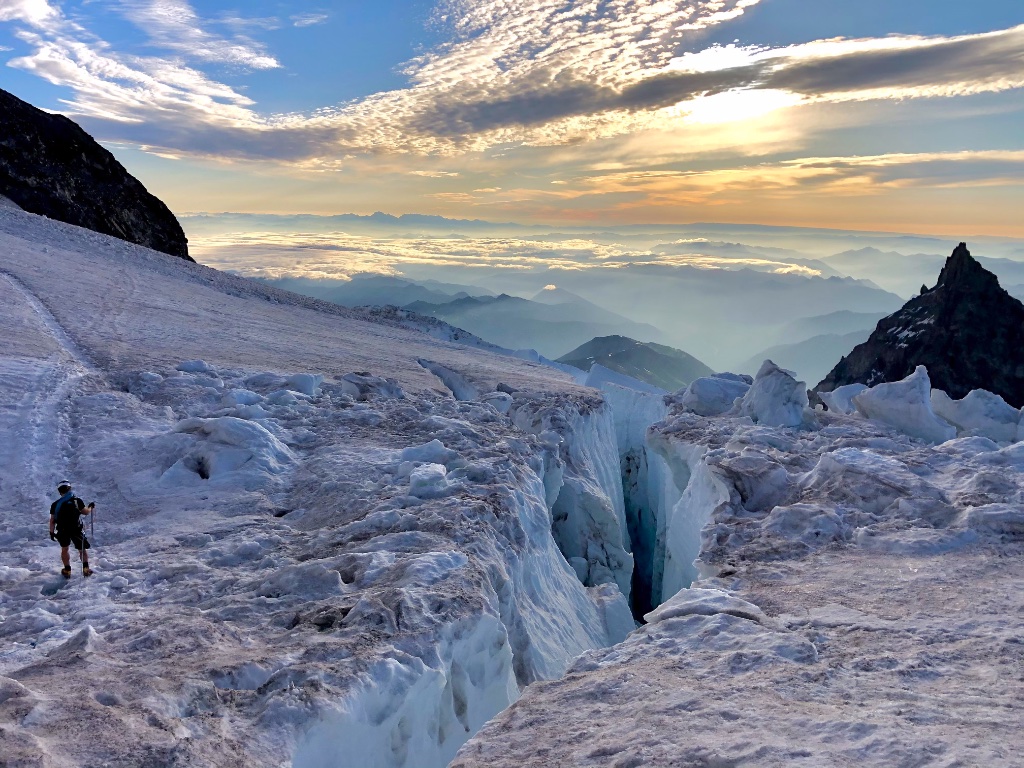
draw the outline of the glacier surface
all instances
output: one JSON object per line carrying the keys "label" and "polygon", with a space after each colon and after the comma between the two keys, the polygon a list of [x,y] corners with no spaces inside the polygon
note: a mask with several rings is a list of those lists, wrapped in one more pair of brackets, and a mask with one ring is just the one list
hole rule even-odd
{"label": "glacier surface", "polygon": [[[179,765],[416,768],[487,766],[875,765],[1014,765],[1021,751],[1020,639],[1024,634],[1024,456],[1019,413],[983,391],[954,402],[931,390],[923,368],[903,382],[834,393],[827,412],[811,411],[797,377],[767,362],[755,379],[719,373],[670,396],[617,374],[568,370],[529,352],[504,350],[441,322],[392,308],[348,311],[9,208],[0,213],[0,319],[6,335],[0,351],[0,588],[0,761],[18,765]],[[62,580],[46,528],[47,490],[64,475],[97,504],[91,579]],[[76,274],[76,293],[93,300],[69,304],[54,274]]]}
{"label": "glacier surface", "polygon": [[[465,740],[533,681],[557,678],[582,651],[619,642],[635,627],[627,601],[631,570],[612,413],[600,396],[549,365],[519,358],[416,317],[348,310],[287,293],[23,212],[0,210],[0,322],[6,333],[0,356],[0,464],[4,465],[0,543],[0,729],[4,764],[423,767],[445,766]],[[46,536],[46,512],[55,479],[66,476],[97,506],[91,578],[60,578],[58,551]],[[573,525],[593,534],[574,571],[551,533],[568,535]],[[76,274],[75,303],[55,274]]]}

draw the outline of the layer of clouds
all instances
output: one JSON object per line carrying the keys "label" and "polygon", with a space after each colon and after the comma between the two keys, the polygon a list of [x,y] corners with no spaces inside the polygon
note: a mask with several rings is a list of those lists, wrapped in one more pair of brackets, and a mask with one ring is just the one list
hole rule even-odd
{"label": "layer of clouds", "polygon": [[888,154],[869,156],[811,157],[700,171],[655,170],[651,171],[619,171],[581,176],[552,190],[530,192],[553,202],[604,195],[630,196],[645,206],[713,203],[717,201],[751,200],[768,195],[775,201],[810,193],[831,198],[877,196],[882,190],[915,187],[964,189],[977,186],[1020,186],[1024,180],[1024,151],[975,151]]}
{"label": "layer of clouds", "polygon": [[373,237],[341,232],[311,234],[256,231],[200,236],[190,235],[190,252],[203,263],[250,277],[273,279],[288,277],[296,278],[345,280],[359,274],[402,274],[404,268],[417,267],[529,271],[558,270],[617,269],[637,264],[733,271],[746,269],[777,274],[794,274],[820,278],[822,271],[801,263],[748,256],[732,256],[702,251],[701,242],[693,242],[681,253],[679,248],[638,249],[622,244],[567,238],[548,240],[541,238],[487,237],[431,238]]}
{"label": "layer of clouds", "polygon": [[[569,146],[702,121],[700,107],[726,97],[737,120],[755,111],[810,103],[964,95],[1024,87],[1024,26],[989,33],[952,37],[892,36],[878,39],[818,41],[780,48],[716,47],[692,51],[701,30],[736,19],[760,0],[447,0],[437,9],[438,22],[450,29],[451,41],[407,64],[408,87],[307,114],[264,115],[245,94],[219,81],[200,67],[211,63],[249,70],[282,66],[263,45],[243,34],[220,35],[184,0],[118,0],[116,7],[144,31],[161,56],[133,56],[117,52],[47,0],[0,0],[0,21],[12,22],[31,53],[8,62],[74,91],[67,109],[105,138],[154,147],[165,154],[283,160],[320,171],[342,167],[351,156],[402,153],[445,156],[516,145]],[[292,15],[291,23],[304,27],[324,20],[324,13]]]}

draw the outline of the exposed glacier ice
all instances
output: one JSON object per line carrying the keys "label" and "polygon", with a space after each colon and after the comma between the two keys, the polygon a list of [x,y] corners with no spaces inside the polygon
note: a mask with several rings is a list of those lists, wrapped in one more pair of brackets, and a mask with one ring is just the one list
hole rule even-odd
{"label": "exposed glacier ice", "polygon": [[853,397],[868,389],[865,384],[856,383],[839,387],[829,392],[823,392],[817,393],[830,412],[850,415],[857,412],[852,400]]}
{"label": "exposed glacier ice", "polygon": [[997,442],[1009,443],[1018,441],[1018,430],[1021,419],[1021,411],[1010,406],[999,396],[984,390],[973,390],[960,400],[952,400],[944,391],[932,389],[930,399],[933,410],[940,417],[954,426],[959,436],[982,436]]}
{"label": "exposed glacier ice", "polygon": [[[341,309],[15,211],[1,212],[0,239],[11,278],[0,280],[0,316],[6,335],[0,365],[0,461],[5,468],[0,534],[4,563],[0,575],[0,728],[5,733],[2,762],[67,764],[320,765],[441,766],[483,722],[516,699],[523,685],[560,676],[580,652],[620,641],[634,626],[625,595],[631,575],[613,418],[606,404],[554,368],[421,334],[393,318]],[[65,583],[58,574],[59,558],[45,534],[46,488],[64,474],[98,504],[92,578]],[[554,541],[551,506],[593,533],[585,551],[588,586],[581,583]],[[463,379],[465,401],[451,398],[418,360],[432,360]],[[93,303],[70,307],[49,274],[72,272]],[[503,411],[531,428],[521,431]]]}
{"label": "exposed glacier ice", "polygon": [[[6,469],[0,526],[0,722],[5,760],[34,764],[379,766],[385,768],[455,766],[752,764],[889,766],[925,757],[949,764],[1011,765],[1021,710],[1017,689],[1024,529],[1024,444],[1009,444],[1012,415],[983,394],[957,404],[959,438],[916,440],[931,400],[927,384],[861,392],[875,416],[808,412],[794,377],[773,367],[755,383],[724,374],[671,396],[602,380],[598,396],[536,357],[523,359],[400,311],[361,313],[328,306],[24,214],[0,212],[0,238],[13,278],[0,280],[0,316],[6,334],[0,369],[0,462]],[[63,583],[41,519],[46,479],[66,474],[99,503],[93,578]],[[98,304],[69,310],[47,274],[72,270]],[[636,630],[627,595],[649,622]]]}
{"label": "exposed glacier ice", "polygon": [[556,542],[568,561],[574,564],[584,584],[592,586],[610,582],[617,584],[623,595],[630,595],[633,567],[625,510],[614,421],[611,408],[596,396],[589,407],[571,411],[555,406],[537,407],[533,401],[526,399],[514,403],[509,415],[518,427],[528,433],[543,436],[547,433],[559,439],[557,444],[548,443],[549,452],[557,452],[548,469],[556,474],[557,494],[552,504],[553,531]]}
{"label": "exposed glacier ice", "polygon": [[803,423],[808,404],[806,383],[797,380],[792,372],[782,369],[769,360],[765,360],[754,379],[753,383],[737,405],[738,413],[749,418],[756,424],[777,427],[795,427]]}
{"label": "exposed glacier ice", "polygon": [[634,562],[630,596],[634,613],[641,616],[653,606],[655,561],[658,557],[659,493],[663,483],[663,465],[648,442],[648,428],[665,417],[669,411],[665,397],[655,393],[648,393],[636,388],[626,388],[606,381],[602,387],[604,398],[612,412],[622,489],[627,531]]}
{"label": "exposed glacier ice", "polygon": [[[1013,735],[1023,710],[1016,691],[1017,639],[1024,630],[1024,598],[1014,586],[1024,575],[1024,444],[1001,446],[985,436],[962,437],[937,444],[909,436],[921,419],[890,425],[833,410],[817,413],[797,427],[768,427],[735,413],[713,418],[698,417],[670,398],[671,410],[646,436],[670,469],[661,508],[666,548],[696,558],[693,587],[686,589],[678,570],[664,569],[662,602],[623,644],[585,653],[560,681],[527,689],[515,707],[498,715],[459,751],[452,768],[507,768],[524,765],[592,766],[757,765],[903,765],[925,756],[933,763],[1013,766],[1020,739]],[[913,397],[886,402],[928,403],[926,388],[918,387]]]}
{"label": "exposed glacier ice", "polygon": [[750,389],[751,383],[738,376],[724,375],[718,375],[711,377],[703,377],[695,380],[679,395],[675,399],[681,407],[702,416],[715,416],[723,414],[732,409],[737,399],[743,398]]}
{"label": "exposed glacier ice", "polygon": [[936,415],[932,407],[930,379],[924,366],[918,366],[915,372],[902,381],[879,384],[852,397],[852,401],[858,412],[866,418],[876,420],[888,424],[913,437],[935,443],[940,443],[957,437],[956,429]]}

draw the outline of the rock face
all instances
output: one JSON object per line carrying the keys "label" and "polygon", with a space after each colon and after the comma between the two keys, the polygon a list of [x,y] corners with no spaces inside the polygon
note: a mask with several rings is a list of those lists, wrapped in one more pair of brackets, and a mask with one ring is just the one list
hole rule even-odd
{"label": "rock face", "polygon": [[76,124],[64,116],[47,114],[0,89],[0,194],[27,211],[115,237],[189,260],[187,239],[179,223],[164,203],[150,193],[105,149]]}
{"label": "rock face", "polygon": [[873,385],[904,379],[920,365],[926,366],[933,387],[957,399],[965,397],[972,389],[984,389],[999,395],[1016,408],[1024,406],[1024,305],[1001,288],[997,278],[972,257],[965,244],[961,243],[946,262],[935,287],[910,300],[901,310],[880,321],[869,339],[843,358],[815,390],[819,392],[830,392],[839,387],[855,383]]}

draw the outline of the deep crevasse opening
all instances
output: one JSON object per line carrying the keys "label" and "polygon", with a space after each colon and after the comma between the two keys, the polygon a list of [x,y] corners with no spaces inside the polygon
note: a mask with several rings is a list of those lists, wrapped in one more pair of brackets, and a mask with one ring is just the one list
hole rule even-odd
{"label": "deep crevasse opening", "polygon": [[642,617],[657,605],[655,584],[659,582],[658,572],[660,497],[664,473],[664,463],[651,456],[647,438],[648,427],[667,416],[667,409],[662,396],[649,394],[608,385],[604,389],[605,399],[612,411],[615,428],[616,448],[619,459],[624,511],[634,565],[631,581],[630,605],[634,618],[642,621]]}
{"label": "deep crevasse opening", "polygon": [[[519,427],[539,436],[546,449],[530,487],[521,488],[522,520],[531,543],[503,581],[494,584],[493,610],[467,623],[423,656],[369,670],[365,684],[323,716],[298,743],[292,765],[303,768],[337,765],[339,756],[362,768],[431,768],[448,764],[460,746],[489,719],[517,698],[521,687],[534,681],[559,677],[572,658],[587,649],[622,641],[638,619],[697,577],[692,561],[700,554],[700,532],[712,508],[706,503],[715,496],[715,480],[703,466],[701,448],[672,444],[648,428],[668,415],[663,397],[610,386],[589,406],[516,402],[509,414]],[[432,369],[459,399],[470,399],[471,392],[446,369]]]}
{"label": "deep crevasse opening", "polygon": [[728,498],[728,492],[703,461],[705,448],[666,439],[650,427],[666,417],[669,411],[663,396],[606,383],[601,389],[604,402],[589,409],[514,407],[510,414],[520,428],[546,439],[550,454],[545,472],[553,539],[585,587],[614,584],[629,601],[630,612],[636,621],[700,577],[694,561],[700,556],[701,532],[716,507]]}
{"label": "deep crevasse opening", "polygon": [[688,588],[700,575],[695,562],[700,555],[702,531],[715,509],[728,498],[728,490],[704,463],[705,448],[667,439],[659,432],[648,428],[667,417],[668,410],[663,397],[610,385],[602,389],[613,415],[623,491],[623,503],[630,546],[635,565],[631,580],[630,604],[634,617],[638,620],[682,589]]}

